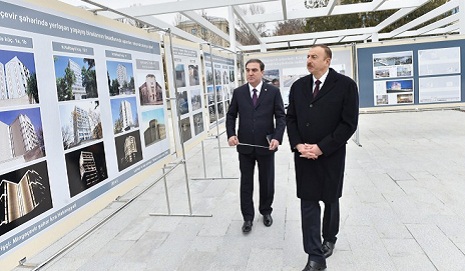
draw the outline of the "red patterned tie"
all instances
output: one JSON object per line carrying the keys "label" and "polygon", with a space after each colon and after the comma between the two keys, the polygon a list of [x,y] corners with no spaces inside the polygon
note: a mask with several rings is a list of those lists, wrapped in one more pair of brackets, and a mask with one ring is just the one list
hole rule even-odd
{"label": "red patterned tie", "polygon": [[253,89],[252,101],[254,106],[256,106],[257,100],[258,99],[257,94],[257,90],[255,89]]}
{"label": "red patterned tie", "polygon": [[321,81],[317,80],[315,82],[315,88],[313,92],[313,97],[315,98],[317,95],[320,89],[319,88],[320,83],[321,85]]}

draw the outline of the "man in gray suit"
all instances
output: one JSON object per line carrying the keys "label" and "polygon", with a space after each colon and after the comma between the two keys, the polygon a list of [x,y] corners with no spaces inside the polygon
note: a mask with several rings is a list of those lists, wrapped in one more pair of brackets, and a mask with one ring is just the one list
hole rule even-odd
{"label": "man in gray suit", "polygon": [[[273,222],[271,214],[274,195],[274,154],[282,140],[286,124],[283,101],[279,89],[272,85],[264,83],[262,79],[264,74],[264,63],[258,59],[249,59],[246,64],[247,83],[235,89],[232,98],[226,117],[226,127],[229,146],[237,146],[241,174],[240,187],[240,198],[241,210],[244,220],[242,231],[247,234],[252,229],[255,211],[253,200],[254,168],[258,162],[259,180],[259,211],[263,216],[263,222],[265,226],[271,226]],[[236,121],[239,117],[238,131],[236,135]]]}
{"label": "man in gray suit", "polygon": [[[297,187],[297,195],[301,201],[302,226],[304,249],[308,256],[308,261],[304,271],[326,270],[326,259],[333,253],[339,229],[339,199],[342,195],[346,150],[347,142],[356,130],[358,122],[359,105],[358,90],[356,83],[350,78],[334,71],[330,66],[332,55],[330,48],[325,45],[315,45],[310,48],[307,57],[307,68],[311,74],[299,79],[291,86],[287,116],[287,126],[290,145],[294,153]],[[324,202],[324,216],[321,224],[321,216],[320,201]]]}

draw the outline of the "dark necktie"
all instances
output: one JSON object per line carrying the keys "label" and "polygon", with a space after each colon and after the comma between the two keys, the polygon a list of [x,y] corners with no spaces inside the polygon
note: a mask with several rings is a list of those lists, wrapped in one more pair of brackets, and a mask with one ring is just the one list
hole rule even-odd
{"label": "dark necktie", "polygon": [[258,97],[257,94],[257,90],[255,89],[253,89],[252,101],[254,106],[256,106],[257,101]]}
{"label": "dark necktie", "polygon": [[320,89],[319,88],[320,83],[321,85],[321,81],[317,80],[315,82],[315,88],[313,92],[313,97],[315,98],[317,95]]}

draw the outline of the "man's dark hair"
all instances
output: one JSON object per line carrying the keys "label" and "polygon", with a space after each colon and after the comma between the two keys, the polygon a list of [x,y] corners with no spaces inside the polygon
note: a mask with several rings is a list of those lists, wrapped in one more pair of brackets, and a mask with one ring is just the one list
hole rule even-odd
{"label": "man's dark hair", "polygon": [[312,48],[319,47],[324,49],[325,53],[328,58],[332,59],[332,52],[330,48],[326,45],[322,44],[317,44],[310,47]]}
{"label": "man's dark hair", "polygon": [[260,69],[262,72],[265,68],[265,64],[259,59],[250,59],[246,62],[245,66],[246,66],[250,63],[257,63],[260,65]]}

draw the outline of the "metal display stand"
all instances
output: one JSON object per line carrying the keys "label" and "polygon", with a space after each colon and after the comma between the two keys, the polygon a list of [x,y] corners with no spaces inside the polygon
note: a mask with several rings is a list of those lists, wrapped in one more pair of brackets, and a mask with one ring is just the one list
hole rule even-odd
{"label": "metal display stand", "polygon": [[[357,59],[357,54],[356,45],[357,44],[353,43],[351,45],[352,56],[354,60],[352,65],[352,69],[354,74],[354,80],[356,80],[357,85],[359,85],[358,78],[357,66],[356,63],[358,62]],[[360,126],[358,126],[355,132],[355,136],[353,139],[353,140],[359,147],[363,147],[361,146],[359,132]]]}
{"label": "metal display stand", "polygon": [[[223,166],[220,158],[220,162],[219,164],[220,172],[220,177],[207,177],[206,161],[204,140],[202,140],[201,143],[202,160],[203,170],[203,174],[204,174],[202,178],[190,178],[193,180],[206,180],[225,179],[238,179],[238,177],[224,177],[223,168]],[[218,143],[219,145],[221,144],[219,139],[221,135],[206,139],[218,139]],[[222,146],[218,147],[218,150],[221,156],[221,150]]]}
{"label": "metal display stand", "polygon": [[[202,157],[204,176],[203,178],[192,178],[192,180],[205,180],[228,179],[238,179],[238,177],[224,177],[221,147],[221,142],[220,137],[224,132],[220,133],[219,128],[219,120],[218,101],[216,91],[217,82],[216,81],[215,70],[213,60],[213,56],[212,47],[215,46],[209,43],[208,42],[210,58],[210,62],[212,70],[213,87],[215,110],[215,116],[217,124],[216,127],[216,135],[213,137],[217,139],[218,156],[219,158],[220,177],[207,177],[205,150],[204,139],[201,143],[202,151]],[[222,109],[226,112],[226,107]],[[223,48],[221,49],[228,50]]]}
{"label": "metal display stand", "polygon": [[[181,148],[182,158],[179,162],[163,167],[164,174],[168,168],[170,173],[171,171],[182,163],[184,170],[186,188],[187,194],[187,198],[189,209],[189,214],[175,214],[171,213],[170,203],[167,183],[166,180],[166,174],[163,175],[165,190],[165,196],[167,204],[167,214],[153,213],[148,214],[151,216],[178,216],[201,217],[210,217],[213,215],[207,215],[193,214],[191,197],[189,179],[188,171],[186,162],[186,158],[184,142],[180,135],[182,135],[181,130],[182,130],[181,123],[181,115],[179,110],[178,101],[180,97],[178,93],[176,84],[174,84],[174,91],[176,95],[175,110],[177,114],[177,125],[179,137],[175,136],[175,142],[178,137]],[[166,32],[169,38],[169,44],[171,59],[172,68],[174,78],[176,78],[174,58],[173,46],[171,30],[169,28]]]}
{"label": "metal display stand", "polygon": [[193,214],[192,207],[192,205],[189,186],[188,181],[186,182],[187,192],[187,198],[188,202],[189,212],[188,214],[174,214],[171,212],[171,208],[168,190],[170,190],[168,188],[166,176],[178,166],[182,163],[186,168],[186,164],[185,160],[181,160],[175,163],[168,163],[170,164],[164,166],[162,170],[163,170],[163,180],[164,184],[165,196],[167,207],[167,213],[149,213],[150,216],[183,216],[188,217],[186,216],[193,217],[212,217],[212,215]]}

